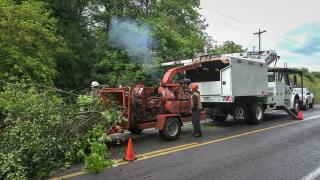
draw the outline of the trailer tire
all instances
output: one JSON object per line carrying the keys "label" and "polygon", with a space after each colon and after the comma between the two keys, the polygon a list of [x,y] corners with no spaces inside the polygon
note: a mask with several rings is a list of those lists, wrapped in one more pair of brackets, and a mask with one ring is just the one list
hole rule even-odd
{"label": "trailer tire", "polygon": [[144,130],[142,129],[134,128],[130,128],[129,131],[133,134],[142,134],[140,133]]}
{"label": "trailer tire", "polygon": [[181,131],[181,124],[178,118],[172,117],[165,119],[165,121],[164,126],[162,130],[159,130],[159,132],[162,138],[164,138],[166,140],[173,140],[177,139],[180,135]]}
{"label": "trailer tire", "polygon": [[250,105],[249,103],[249,109],[250,107],[248,114],[249,115],[248,118],[249,118],[248,120],[250,124],[259,124],[263,121],[264,111],[263,105],[259,102],[255,102]]}

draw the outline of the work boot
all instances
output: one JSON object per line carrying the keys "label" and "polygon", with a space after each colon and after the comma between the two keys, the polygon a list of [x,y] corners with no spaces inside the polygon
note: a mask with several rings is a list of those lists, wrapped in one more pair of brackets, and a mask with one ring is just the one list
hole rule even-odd
{"label": "work boot", "polygon": [[202,137],[202,134],[197,133],[192,136],[194,137]]}

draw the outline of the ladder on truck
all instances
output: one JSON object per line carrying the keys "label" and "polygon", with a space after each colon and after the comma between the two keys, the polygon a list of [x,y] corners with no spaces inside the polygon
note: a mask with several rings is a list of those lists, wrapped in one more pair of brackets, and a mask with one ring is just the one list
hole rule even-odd
{"label": "ladder on truck", "polygon": [[298,120],[298,116],[295,114],[285,106],[282,106],[282,109],[286,112],[287,112],[288,115],[292,118]]}

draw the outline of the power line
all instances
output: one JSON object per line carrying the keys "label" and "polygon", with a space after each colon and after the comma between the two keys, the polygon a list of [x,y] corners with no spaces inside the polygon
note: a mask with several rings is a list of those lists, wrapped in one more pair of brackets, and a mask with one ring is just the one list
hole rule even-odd
{"label": "power line", "polygon": [[[244,24],[244,25],[254,27],[253,25],[249,24],[245,21],[237,17],[231,15],[224,12],[220,12],[216,10],[211,9],[213,12],[222,16],[235,21],[239,23]],[[222,24],[223,23],[218,24],[217,22],[218,25],[223,26],[230,29],[237,31],[243,31],[238,28],[240,28],[239,26],[235,26],[225,22]],[[279,38],[285,41],[292,42],[298,44],[300,43],[294,40],[279,34],[278,35],[274,35],[274,37],[277,36],[277,40]],[[311,49],[315,50],[319,50],[309,45],[307,45],[305,44],[304,46]],[[276,39],[275,37],[274,39]],[[237,28],[234,28],[235,27]]]}
{"label": "power line", "polygon": [[246,49],[254,43],[254,42],[258,37],[259,36],[255,36],[254,39],[244,48]]}

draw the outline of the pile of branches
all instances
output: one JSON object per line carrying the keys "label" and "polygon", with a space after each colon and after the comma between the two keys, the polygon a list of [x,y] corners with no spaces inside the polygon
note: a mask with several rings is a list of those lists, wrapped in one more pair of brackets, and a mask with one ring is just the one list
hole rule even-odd
{"label": "pile of branches", "polygon": [[27,87],[23,84],[7,84],[0,93],[0,108],[3,112],[2,127],[0,134],[0,175],[6,179],[29,179],[33,178],[40,179],[50,176],[52,171],[58,168],[64,167],[68,167],[75,163],[84,162],[89,172],[97,172],[106,166],[115,162],[104,158],[108,154],[105,142],[111,139],[105,134],[114,123],[119,123],[125,121],[121,114],[120,109],[106,109],[100,108],[98,100],[92,98],[88,96],[80,96],[75,102],[74,97],[69,98],[51,90],[43,89],[32,86]]}

